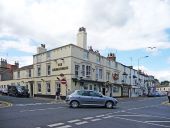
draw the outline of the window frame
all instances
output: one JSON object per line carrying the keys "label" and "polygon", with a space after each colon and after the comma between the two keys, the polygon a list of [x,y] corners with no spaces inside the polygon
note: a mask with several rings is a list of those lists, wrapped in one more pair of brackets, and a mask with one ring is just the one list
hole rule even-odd
{"label": "window frame", "polygon": [[47,75],[50,76],[51,74],[51,65],[49,64],[47,64]]}
{"label": "window frame", "polygon": [[37,92],[40,93],[42,92],[42,89],[41,82],[37,82]]}

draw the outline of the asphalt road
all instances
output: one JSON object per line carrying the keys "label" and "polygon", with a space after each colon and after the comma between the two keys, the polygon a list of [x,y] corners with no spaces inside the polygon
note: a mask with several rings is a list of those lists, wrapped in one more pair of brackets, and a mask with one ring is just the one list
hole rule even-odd
{"label": "asphalt road", "polygon": [[0,108],[0,128],[72,128],[114,128],[112,127],[119,128],[170,128],[170,106],[162,104],[162,102],[167,101],[166,97],[145,98],[125,99],[120,99],[117,107],[113,109],[99,108],[95,107],[91,108],[84,108],[86,107],[75,109],[70,108],[64,103],[56,103],[51,100],[38,99],[26,98],[20,98],[5,96],[0,96],[0,100],[4,100],[13,103],[13,107]]}

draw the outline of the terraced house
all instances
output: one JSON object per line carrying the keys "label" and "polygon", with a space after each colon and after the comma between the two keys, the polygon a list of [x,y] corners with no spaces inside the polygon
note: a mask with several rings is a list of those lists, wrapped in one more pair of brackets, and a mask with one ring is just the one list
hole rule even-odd
{"label": "terraced house", "polygon": [[78,29],[77,40],[77,45],[71,44],[49,50],[46,49],[44,44],[37,48],[37,54],[33,55],[33,64],[31,65],[20,68],[14,71],[12,80],[4,81],[0,81],[0,86],[3,87],[3,85],[18,84],[22,86],[27,86],[30,92],[31,96],[35,96],[48,97],[55,98],[56,92],[60,93],[62,98],[66,98],[64,97],[71,92],[76,89],[86,89],[98,91],[105,95],[117,97],[123,97],[121,96],[130,97],[134,97],[146,94],[150,91],[154,91],[155,86],[154,83],[154,77],[145,74],[140,71],[133,69],[133,67],[124,65],[116,61],[116,57],[114,53],[108,53],[107,57],[100,55],[99,51],[95,51],[92,47],[87,48],[87,37],[86,28],[82,27]]}

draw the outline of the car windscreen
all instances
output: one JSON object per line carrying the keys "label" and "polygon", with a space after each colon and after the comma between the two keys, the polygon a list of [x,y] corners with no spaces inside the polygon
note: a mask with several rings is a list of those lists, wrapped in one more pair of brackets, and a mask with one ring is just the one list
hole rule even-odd
{"label": "car windscreen", "polygon": [[17,90],[21,92],[25,90],[23,86],[17,86],[17,88],[16,86]]}

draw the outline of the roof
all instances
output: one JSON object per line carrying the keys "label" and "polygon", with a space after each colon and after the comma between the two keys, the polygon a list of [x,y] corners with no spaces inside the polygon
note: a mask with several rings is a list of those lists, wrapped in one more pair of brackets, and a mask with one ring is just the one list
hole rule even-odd
{"label": "roof", "polygon": [[29,69],[33,69],[33,65],[26,65],[28,66],[24,66],[15,70],[16,71],[24,70]]}

